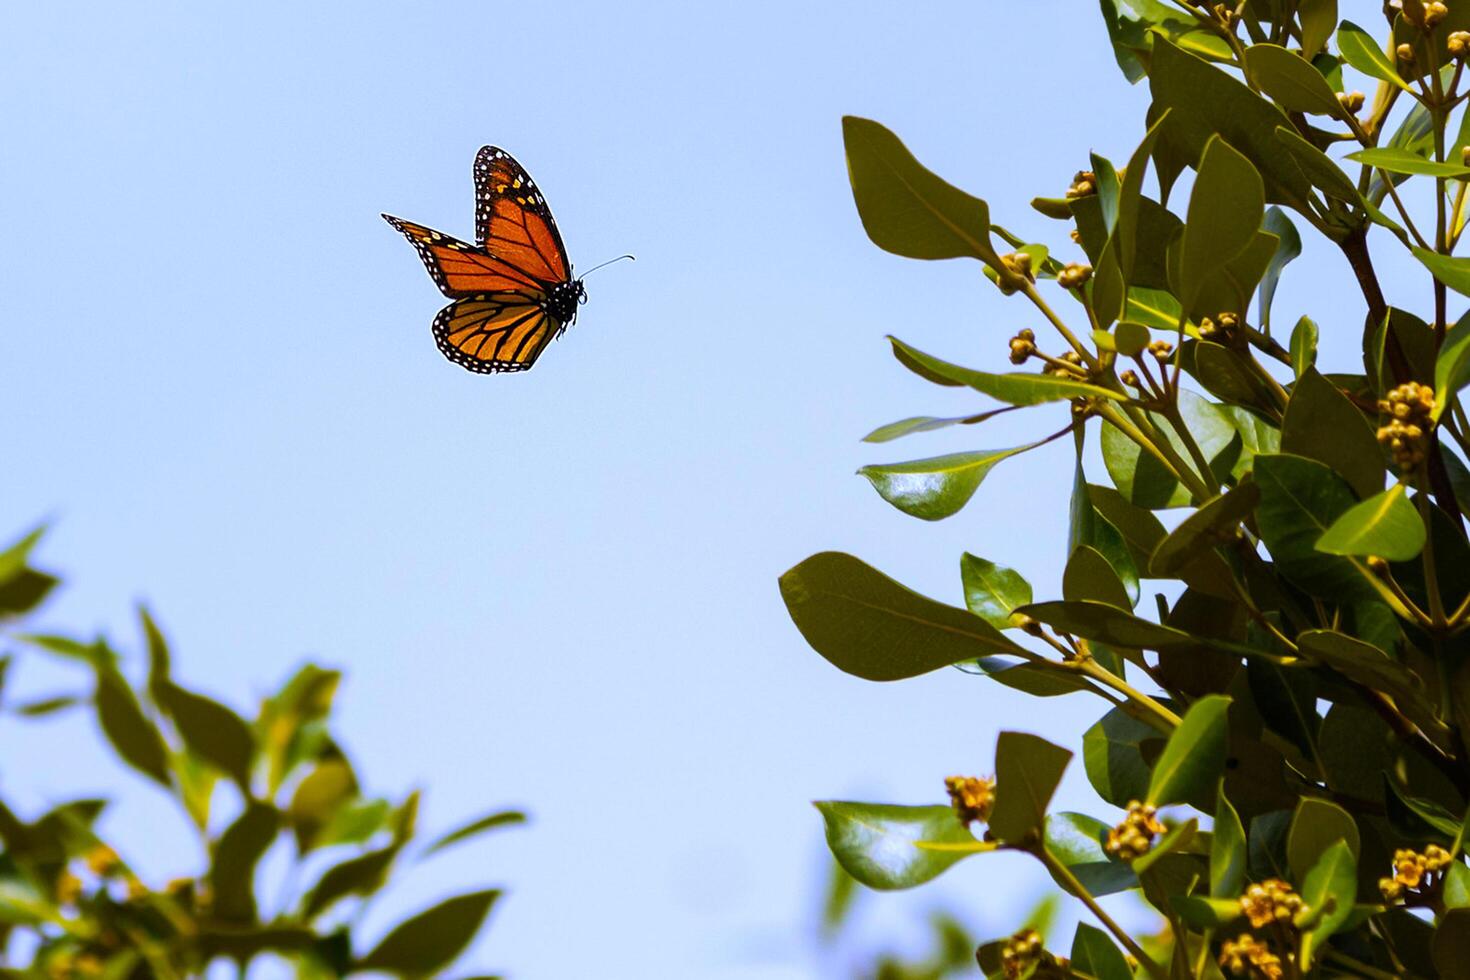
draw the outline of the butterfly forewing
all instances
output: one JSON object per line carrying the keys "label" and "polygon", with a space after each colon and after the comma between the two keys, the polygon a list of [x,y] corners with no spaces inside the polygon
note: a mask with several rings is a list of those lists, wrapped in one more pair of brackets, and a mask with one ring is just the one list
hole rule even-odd
{"label": "butterfly forewing", "polygon": [[567,281],[570,277],[570,266],[562,240],[548,205],[532,179],[513,157],[497,147],[485,146],[478,152],[474,168],[476,195],[476,234],[478,243],[489,252],[548,282]]}
{"label": "butterfly forewing", "polygon": [[412,243],[436,284],[446,296],[457,298],[481,293],[514,290],[542,291],[542,282],[538,277],[481,249],[429,228],[384,214],[384,218]]}
{"label": "butterfly forewing", "polygon": [[545,347],[560,331],[562,325],[547,313],[538,297],[523,293],[500,293],[474,296],[459,300],[440,311],[433,324],[433,333],[439,349],[450,360],[470,370],[482,373],[514,372],[529,369]]}

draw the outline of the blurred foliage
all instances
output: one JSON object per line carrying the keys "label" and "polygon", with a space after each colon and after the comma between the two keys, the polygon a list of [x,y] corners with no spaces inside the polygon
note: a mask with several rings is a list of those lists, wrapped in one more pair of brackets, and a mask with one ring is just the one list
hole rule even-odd
{"label": "blurred foliage", "polygon": [[[39,531],[0,553],[0,637],[8,646],[56,657],[78,672],[80,691],[13,704],[3,683],[15,656],[0,658],[0,711],[23,722],[65,711],[88,711],[119,760],[174,799],[208,861],[195,875],[160,884],[149,883],[97,829],[107,800],[75,799],[35,815],[20,815],[0,800],[0,966],[14,976],[132,978],[200,976],[213,961],[234,961],[242,975],[259,956],[284,961],[299,977],[321,980],[366,970],[411,978],[435,975],[447,968],[479,933],[500,892],[488,888],[451,897],[400,922],[375,944],[363,943],[358,923],[391,880],[417,861],[495,828],[525,822],[523,813],[501,810],[423,844],[418,837],[419,792],[393,800],[363,794],[355,768],[331,731],[330,716],[341,674],[307,663],[259,705],[252,720],[175,680],[170,646],[148,610],[138,612],[147,673],[141,683],[128,679],[125,658],[105,640],[23,632],[23,620],[59,583],[29,563]],[[260,867],[272,852],[285,859],[283,882],[271,899],[262,894]]]}
{"label": "blurred foliage", "polygon": [[[1075,449],[1061,596],[1037,599],[1021,574],[988,557],[959,555],[963,609],[920,596],[846,553],[815,554],[781,576],[781,594],[804,639],[837,668],[869,680],[896,681],[952,665],[1031,696],[1105,702],[1079,751],[1103,815],[1054,811],[1051,797],[1079,753],[1031,734],[1002,731],[982,774],[949,779],[950,805],[818,802],[832,853],[851,876],[871,889],[909,889],[987,851],[1031,854],[1089,917],[1062,950],[1024,926],[975,952],[990,977],[1470,977],[1470,873],[1464,849],[1470,810],[1470,609],[1470,421],[1457,396],[1470,380],[1470,316],[1451,316],[1470,292],[1470,259],[1453,254],[1470,218],[1469,1],[1390,0],[1375,29],[1340,20],[1337,0],[1100,0],[1108,38],[1126,80],[1147,85],[1152,103],[1125,161],[1092,154],[1068,187],[1036,196],[1031,207],[1061,224],[1055,240],[1028,242],[995,222],[996,208],[931,172],[881,123],[850,116],[842,122],[849,176],[863,229],[881,249],[916,259],[969,258],[1021,310],[1015,334],[989,333],[1016,370],[967,368],[890,337],[896,360],[928,382],[985,396],[959,415],[916,416],[876,428],[867,440],[878,444],[1015,411],[1062,416],[1019,444],[864,466],[859,473],[901,513],[933,522],[957,514],[1033,449],[1064,439]],[[1338,292],[1362,297],[1363,323],[1272,322],[1276,286],[1303,249],[1301,227],[1341,254]],[[1131,936],[1096,899],[1116,892],[1139,895],[1167,924],[1160,936]],[[1425,271],[1410,282],[1379,279],[1374,250],[1399,251]],[[1007,513],[1017,548],[1035,548],[1047,514]],[[1324,374],[1317,366],[1319,345],[1338,362],[1361,355],[1361,371]]]}

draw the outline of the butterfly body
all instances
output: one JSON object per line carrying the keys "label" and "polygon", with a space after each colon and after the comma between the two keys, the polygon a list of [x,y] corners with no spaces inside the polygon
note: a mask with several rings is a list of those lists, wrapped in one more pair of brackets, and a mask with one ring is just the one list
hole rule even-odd
{"label": "butterfly body", "polygon": [[412,243],[440,291],[454,300],[433,319],[433,332],[437,346],[447,358],[465,368],[480,373],[514,372],[529,369],[549,343],[571,324],[587,294],[581,280],[572,278],[572,267],[556,225],[543,196],[524,169],[506,151],[488,145],[479,151],[474,165],[477,244],[472,245],[432,229],[384,214],[384,218]]}

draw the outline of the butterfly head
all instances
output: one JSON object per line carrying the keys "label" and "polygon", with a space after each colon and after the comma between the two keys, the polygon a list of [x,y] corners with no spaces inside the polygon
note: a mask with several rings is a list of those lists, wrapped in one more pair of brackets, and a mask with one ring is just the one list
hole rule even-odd
{"label": "butterfly head", "polygon": [[575,322],[579,304],[585,301],[586,293],[582,280],[570,280],[556,284],[547,295],[544,307],[548,313],[564,326]]}

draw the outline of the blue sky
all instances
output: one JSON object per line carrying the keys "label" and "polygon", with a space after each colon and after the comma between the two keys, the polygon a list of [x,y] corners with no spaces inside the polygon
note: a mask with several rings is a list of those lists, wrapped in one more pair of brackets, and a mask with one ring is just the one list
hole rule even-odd
{"label": "blue sky", "polygon": [[[930,526],[888,509],[852,471],[861,464],[1014,443],[1057,426],[1059,409],[877,447],[857,442],[871,427],[910,415],[963,413],[974,401],[911,376],[887,354],[886,333],[965,364],[1001,366],[1007,337],[1036,318],[996,293],[972,262],[914,263],[879,252],[862,234],[846,184],[838,118],[850,112],[883,120],[935,171],[991,201],[994,221],[1065,247],[1065,230],[1024,206],[1034,194],[1059,194],[1092,149],[1123,159],[1140,136],[1146,96],[1115,71],[1094,4],[1041,0],[1023,4],[282,4],[21,5],[6,12],[0,38],[0,116],[4,124],[0,415],[6,419],[5,526],[55,521],[41,558],[69,578],[45,624],[106,631],[133,645],[132,604],[150,602],[175,643],[183,679],[241,708],[306,657],[346,669],[340,727],[371,790],[427,787],[426,826],[439,829],[501,804],[526,806],[535,823],[421,867],[369,926],[457,889],[496,881],[512,892],[465,963],[522,977],[801,977],[840,973],[813,952],[810,933],[824,862],[813,797],[938,802],[943,775],[987,770],[996,730],[1015,726],[1070,740],[1101,712],[1093,703],[1036,702],[952,671],[886,686],[840,675],[803,645],[778,599],[776,575],[814,550],[848,549],[925,593],[957,603],[962,549],[1018,567],[1047,595],[1060,577],[1069,450],[1064,441],[1001,467],[961,516]],[[580,321],[524,376],[476,377],[436,352],[428,325],[443,302],[408,245],[377,217],[383,210],[470,238],[472,156],[484,142],[509,148],[546,192],[579,269],[627,251],[639,257],[594,275]],[[163,799],[116,774],[93,732],[77,721],[25,726],[0,720],[0,791],[27,808],[90,790],[119,795],[110,828],[159,879],[196,859]],[[992,935],[1017,927],[1017,900],[1043,888],[1035,868],[1003,858],[963,865],[928,892],[872,898],[866,946],[902,945],[922,910],[948,903]],[[1356,337],[1362,306],[1350,295],[1313,289],[1343,266],[1314,243],[1277,295],[1280,322],[1311,308],[1328,336]],[[20,680],[38,690],[65,686],[65,677],[27,659]],[[1066,786],[1075,804],[1089,800],[1079,765]]]}

